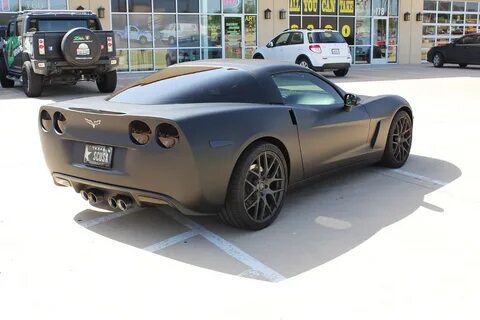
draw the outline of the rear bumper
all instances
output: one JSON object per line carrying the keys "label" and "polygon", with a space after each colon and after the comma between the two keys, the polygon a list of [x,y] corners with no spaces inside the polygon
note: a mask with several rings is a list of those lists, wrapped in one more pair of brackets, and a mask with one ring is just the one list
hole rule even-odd
{"label": "rear bumper", "polygon": [[60,74],[64,72],[73,72],[78,71],[85,74],[90,73],[101,73],[113,70],[118,66],[118,58],[114,56],[113,57],[101,59],[94,64],[90,66],[80,67],[71,65],[65,61],[52,61],[32,59],[32,66],[36,74],[40,74],[46,76]]}
{"label": "rear bumper", "polygon": [[336,70],[343,69],[349,69],[351,65],[350,63],[327,63],[320,67],[316,66],[313,66],[313,69],[316,71]]}
{"label": "rear bumper", "polygon": [[72,176],[59,173],[53,173],[52,176],[55,184],[59,186],[72,187],[78,193],[83,190],[94,189],[99,191],[104,195],[105,199],[116,196],[125,196],[131,198],[137,206],[144,207],[149,206],[168,205],[179,210],[181,212],[185,214],[198,214],[198,212],[188,209],[175,199],[167,195],[159,193],[144,190],[125,187],[94,181]]}

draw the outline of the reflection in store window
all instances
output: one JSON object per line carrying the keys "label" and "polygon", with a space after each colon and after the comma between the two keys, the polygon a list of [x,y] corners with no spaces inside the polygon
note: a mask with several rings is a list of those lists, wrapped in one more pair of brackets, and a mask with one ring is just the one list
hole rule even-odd
{"label": "reflection in store window", "polygon": [[222,38],[221,15],[209,15],[207,16],[201,16],[201,28],[202,32],[201,37],[201,43],[202,47],[222,47]]}
{"label": "reflection in store window", "polygon": [[112,17],[112,30],[114,31],[115,37],[115,42],[116,48],[128,48],[128,43],[127,20],[127,15],[125,14],[113,14]]}
{"label": "reflection in store window", "polygon": [[366,64],[370,63],[370,55],[371,47],[369,46],[364,46],[360,47],[358,45],[355,49],[355,63],[360,64]]}
{"label": "reflection in store window", "polygon": [[199,1],[197,0],[177,0],[178,12],[179,13],[199,13]]}
{"label": "reflection in store window", "polygon": [[129,6],[129,12],[151,12],[151,0],[128,0]]}
{"label": "reflection in store window", "polygon": [[179,15],[178,18],[177,31],[178,43],[179,47],[199,47],[200,45],[199,36],[200,38],[199,27],[199,15]]}
{"label": "reflection in store window", "polygon": [[151,15],[139,14],[141,15],[129,15],[130,22],[129,35],[130,44],[130,48],[153,48],[152,18]]}
{"label": "reflection in store window", "polygon": [[357,18],[356,21],[356,31],[355,44],[358,45],[370,45],[371,43],[371,19],[369,18]]}
{"label": "reflection in store window", "polygon": [[153,0],[153,4],[154,12],[161,13],[174,13],[176,10],[176,5],[175,7],[176,1],[177,0]]}
{"label": "reflection in store window", "polygon": [[155,45],[156,48],[171,47],[176,47],[177,45],[176,40],[177,36],[176,31],[176,16],[169,14],[154,14],[154,23]]}
{"label": "reflection in store window", "polygon": [[220,13],[221,11],[221,0],[200,0],[200,12],[203,13]]}
{"label": "reflection in store window", "polygon": [[356,0],[356,15],[359,16],[370,16],[371,14],[371,0]]}
{"label": "reflection in store window", "polygon": [[128,58],[128,51],[126,50],[118,50],[117,48],[116,53],[116,54],[118,58],[118,62],[119,62],[117,70],[120,71],[128,71],[129,67]]}

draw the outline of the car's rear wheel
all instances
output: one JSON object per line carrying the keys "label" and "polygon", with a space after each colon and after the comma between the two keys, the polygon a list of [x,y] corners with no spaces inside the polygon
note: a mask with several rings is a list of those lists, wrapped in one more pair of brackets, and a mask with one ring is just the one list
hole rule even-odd
{"label": "car's rear wheel", "polygon": [[296,63],[299,65],[309,69],[312,69],[312,65],[309,59],[305,57],[301,57],[299,58],[298,58]]}
{"label": "car's rear wheel", "polygon": [[117,73],[115,69],[114,71],[110,71],[100,75],[96,82],[97,84],[98,90],[103,93],[109,93],[113,92],[116,88],[117,84]]}
{"label": "car's rear wheel", "polygon": [[256,53],[253,57],[253,59],[264,59],[263,55],[259,53]]}
{"label": "car's rear wheel", "polygon": [[142,45],[145,45],[147,42],[147,38],[145,36],[141,36],[139,40]]}
{"label": "car's rear wheel", "polygon": [[42,91],[43,80],[43,76],[35,73],[33,69],[30,61],[26,61],[23,65],[22,70],[22,81],[24,92],[28,97],[38,97],[41,95]]}
{"label": "car's rear wheel", "polygon": [[413,122],[410,116],[407,112],[402,110],[395,115],[390,128],[382,161],[382,164],[387,167],[394,168],[398,168],[403,166],[409,157],[412,141]]}
{"label": "car's rear wheel", "polygon": [[8,72],[7,67],[5,64],[3,56],[0,56],[0,82],[2,87],[5,88],[10,88],[14,87],[15,81],[7,78]]}
{"label": "car's rear wheel", "polygon": [[249,147],[242,155],[238,161],[233,171],[227,193],[225,207],[219,215],[221,221],[234,227],[252,230],[260,230],[270,225],[276,219],[282,208],[287,190],[288,180],[288,171],[284,155],[279,148],[272,144],[264,142],[257,142]]}
{"label": "car's rear wheel", "polygon": [[459,67],[462,68],[466,68],[467,66],[467,64],[459,64]]}
{"label": "car's rear wheel", "polygon": [[349,68],[344,68],[346,69],[341,69],[333,71],[335,75],[335,76],[339,77],[343,77],[346,76],[349,70]]}
{"label": "car's rear wheel", "polygon": [[436,53],[433,58],[433,66],[437,68],[443,67],[444,63],[444,58],[442,54],[440,53]]}

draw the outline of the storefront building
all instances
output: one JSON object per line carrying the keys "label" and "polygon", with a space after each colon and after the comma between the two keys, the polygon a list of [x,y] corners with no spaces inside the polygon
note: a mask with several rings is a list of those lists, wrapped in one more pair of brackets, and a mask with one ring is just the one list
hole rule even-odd
{"label": "storefront building", "polygon": [[121,71],[147,71],[160,69],[174,63],[202,59],[227,58],[250,58],[257,46],[264,45],[276,35],[288,28],[326,28],[340,31],[350,46],[354,64],[372,64],[419,63],[425,60],[427,52],[431,46],[449,42],[462,35],[480,31],[480,0],[460,1],[410,0],[0,0],[0,25],[4,24],[19,11],[31,9],[87,9],[98,13],[104,29],[114,29],[116,36],[117,51]]}

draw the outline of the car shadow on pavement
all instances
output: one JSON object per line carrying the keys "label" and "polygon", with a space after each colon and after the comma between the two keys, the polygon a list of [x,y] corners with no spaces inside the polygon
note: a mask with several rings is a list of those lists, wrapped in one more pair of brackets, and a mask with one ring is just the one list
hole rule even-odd
{"label": "car shadow on pavement", "polygon": [[[408,216],[421,207],[431,210],[436,214],[442,214],[443,209],[433,203],[426,203],[424,197],[461,176],[461,170],[451,163],[436,159],[412,155],[406,166],[399,171],[374,166],[352,170],[341,174],[320,179],[292,190],[288,195],[283,210],[275,223],[264,230],[253,232],[236,229],[220,224],[215,216],[204,216],[186,217],[190,221],[199,225],[232,246],[241,250],[286,278],[295,276],[321,265],[346,253],[363,243],[381,230]],[[92,231],[109,238],[139,248],[151,248],[153,244],[161,243],[161,249],[153,252],[160,255],[197,266],[226,273],[258,279],[266,280],[257,270],[253,270],[228,250],[224,250],[201,235],[195,235],[176,242],[171,240],[189,232],[191,224],[182,223],[180,219],[172,218],[176,215],[181,216],[176,210],[168,207],[135,209],[129,214],[87,228]],[[109,215],[93,210],[85,210],[74,217],[80,225],[92,219]]]}

